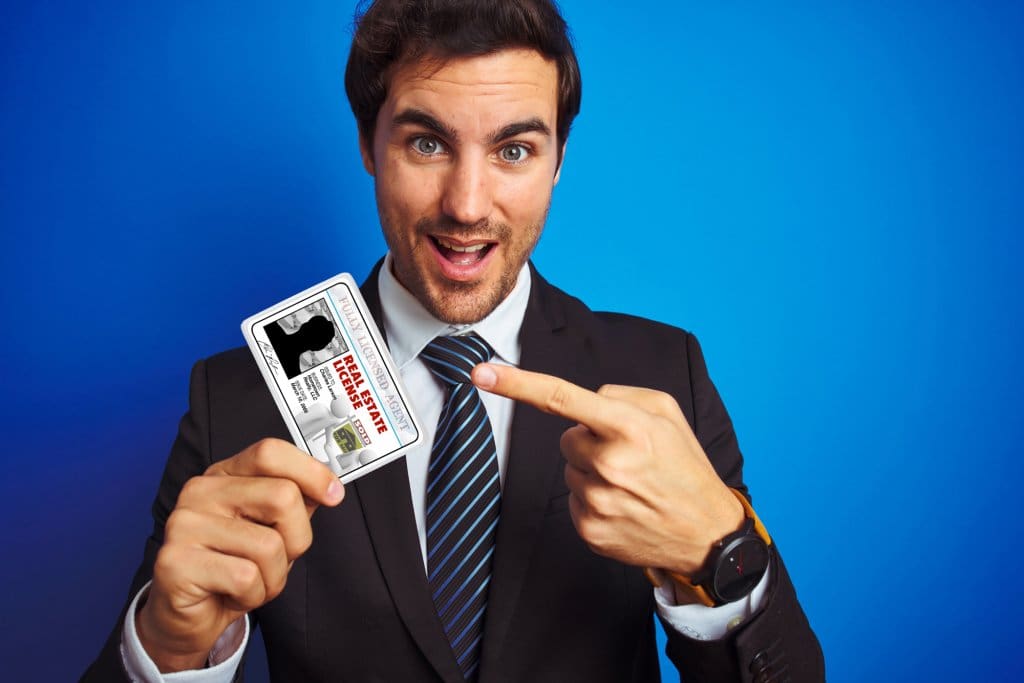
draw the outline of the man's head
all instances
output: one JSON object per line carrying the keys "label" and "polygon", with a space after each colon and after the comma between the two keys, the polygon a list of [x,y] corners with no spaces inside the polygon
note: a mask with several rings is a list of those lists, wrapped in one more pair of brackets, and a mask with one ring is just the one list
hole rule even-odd
{"label": "man's head", "polygon": [[571,123],[579,109],[581,88],[578,68],[564,22],[548,0],[377,0],[359,22],[346,74],[346,89],[359,126],[364,165],[375,178],[378,207],[384,234],[394,259],[394,274],[436,317],[451,322],[473,322],[487,315],[511,291],[519,271],[540,237]]}

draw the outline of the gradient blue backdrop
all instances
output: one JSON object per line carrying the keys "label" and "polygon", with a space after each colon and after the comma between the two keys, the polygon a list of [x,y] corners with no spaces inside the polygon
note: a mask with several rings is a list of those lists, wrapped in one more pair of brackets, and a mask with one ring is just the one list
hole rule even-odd
{"label": "gradient blue backdrop", "polygon": [[[1024,11],[1012,2],[565,2],[585,76],[584,102],[536,262],[547,277],[597,308],[632,311],[694,330],[739,431],[757,507],[783,549],[801,597],[826,652],[830,681],[1007,681],[1020,675],[1017,620],[1022,610],[1017,492],[1021,479],[1021,304]],[[3,427],[0,678],[15,681],[71,680],[87,665],[114,622],[149,527],[149,505],[186,396],[187,372],[194,359],[243,342],[237,324],[247,315],[341,270],[363,277],[382,250],[369,179],[358,164],[355,129],[341,86],[353,2],[37,2],[5,2],[0,25]]]}

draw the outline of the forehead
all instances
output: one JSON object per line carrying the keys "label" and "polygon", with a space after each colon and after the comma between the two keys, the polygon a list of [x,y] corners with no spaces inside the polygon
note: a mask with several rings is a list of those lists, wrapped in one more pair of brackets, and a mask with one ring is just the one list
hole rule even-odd
{"label": "forehead", "polygon": [[556,64],[533,50],[510,49],[483,56],[459,57],[442,60],[427,58],[402,65],[391,76],[387,97],[381,109],[378,123],[385,123],[398,113],[410,109],[424,110],[456,129],[490,128],[521,119],[538,117],[554,131],[558,97],[558,76]]}

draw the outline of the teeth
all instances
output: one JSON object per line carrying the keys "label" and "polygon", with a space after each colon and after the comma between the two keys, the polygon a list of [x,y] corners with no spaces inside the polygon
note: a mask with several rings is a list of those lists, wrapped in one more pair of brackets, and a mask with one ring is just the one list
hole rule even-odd
{"label": "teeth", "polygon": [[439,244],[444,247],[453,251],[464,253],[476,252],[485,248],[488,244],[484,243],[465,247],[453,244],[442,238],[436,238]]}

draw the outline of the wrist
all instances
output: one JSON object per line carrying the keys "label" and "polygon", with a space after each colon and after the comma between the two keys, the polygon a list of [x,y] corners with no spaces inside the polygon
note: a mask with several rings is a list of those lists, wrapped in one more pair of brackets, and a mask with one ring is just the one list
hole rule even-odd
{"label": "wrist", "polygon": [[161,673],[169,673],[206,668],[209,657],[209,652],[190,652],[176,651],[165,646],[167,639],[160,636],[160,630],[154,622],[154,608],[147,596],[143,596],[134,618],[135,627],[139,642],[143,649]]}
{"label": "wrist", "polygon": [[702,552],[695,563],[691,564],[689,570],[681,567],[665,567],[666,571],[677,576],[689,578],[703,571],[707,566],[710,558],[717,545],[725,538],[741,529],[746,522],[747,518],[744,507],[740,502],[734,489],[725,488],[725,495],[719,507],[719,512],[715,517],[715,524],[707,524],[705,538],[701,545]]}
{"label": "wrist", "polygon": [[679,571],[666,567],[645,569],[646,576],[655,587],[660,587],[670,579],[677,602],[696,602],[712,607],[735,601],[748,594],[760,580],[767,568],[770,557],[771,538],[742,493],[734,489],[728,489],[741,509],[741,520],[738,527],[733,527],[711,543],[702,563],[694,571]]}
{"label": "wrist", "polygon": [[725,499],[720,499],[715,504],[713,513],[709,513],[700,527],[700,538],[690,538],[686,544],[670,550],[666,554],[670,559],[659,565],[657,569],[662,572],[687,577],[695,576],[707,565],[709,557],[718,542],[730,534],[734,533],[742,527],[745,521],[744,509],[731,489],[723,487]]}

